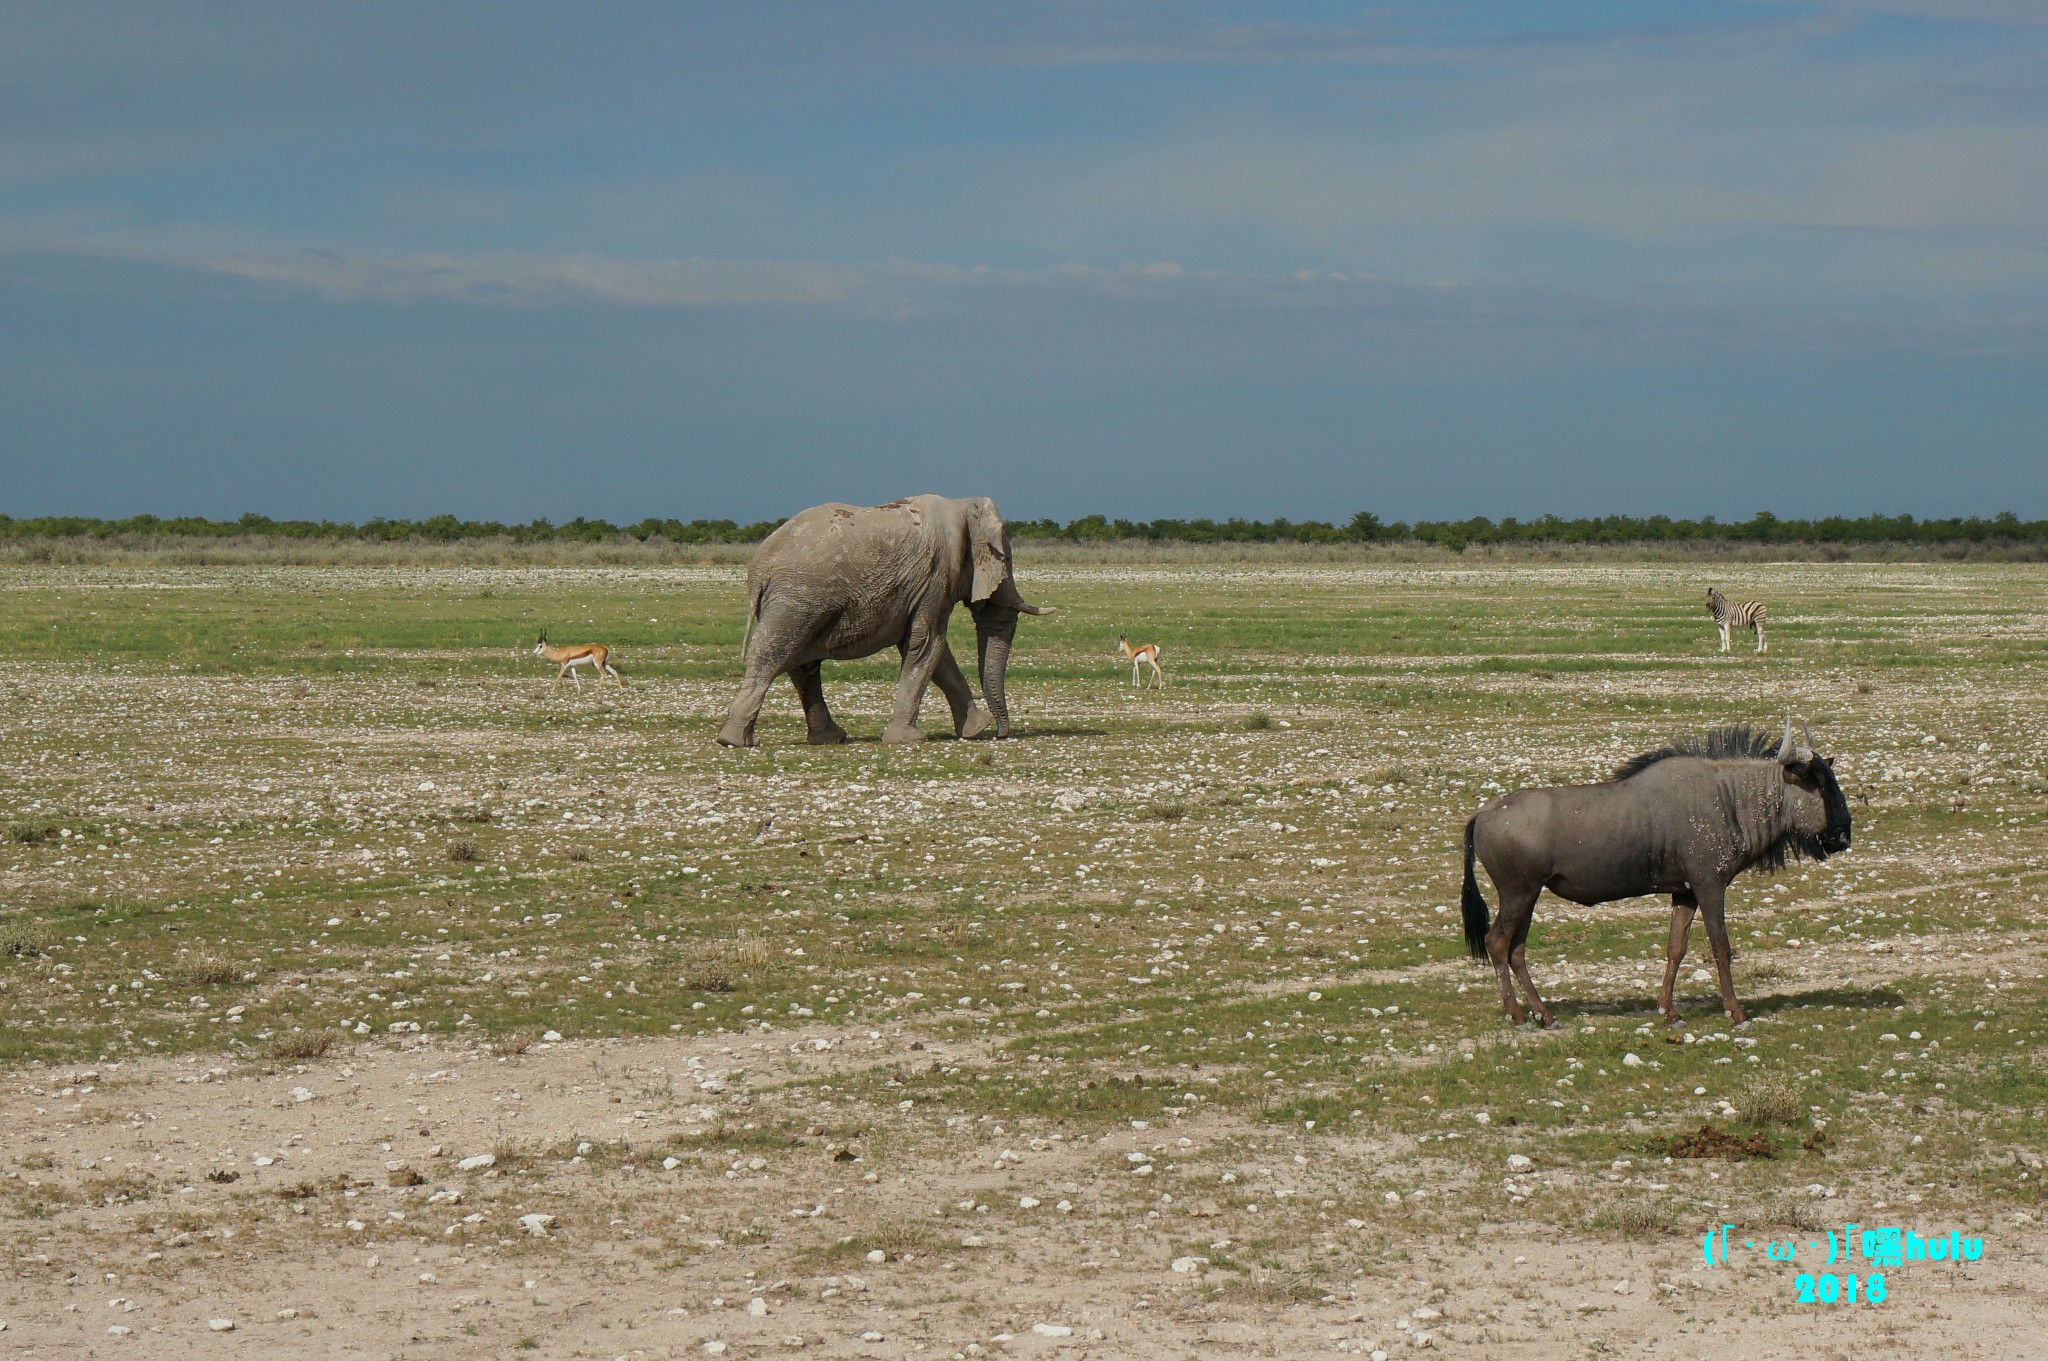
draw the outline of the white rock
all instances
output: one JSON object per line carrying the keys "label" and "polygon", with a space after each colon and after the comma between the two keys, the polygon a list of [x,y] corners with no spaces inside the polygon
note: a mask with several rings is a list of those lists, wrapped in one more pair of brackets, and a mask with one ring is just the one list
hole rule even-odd
{"label": "white rock", "polygon": [[1209,1259],[1190,1255],[1174,1259],[1171,1264],[1171,1271],[1180,1274],[1199,1274],[1204,1266],[1209,1265]]}
{"label": "white rock", "polygon": [[220,1317],[209,1319],[208,1328],[215,1332],[227,1332],[235,1330],[236,1326],[235,1322],[229,1318]]}
{"label": "white rock", "polygon": [[1037,1198],[1030,1196],[1024,1196],[1019,1199],[1019,1207],[1023,1209],[1033,1209],[1038,1207],[1041,1203]]}
{"label": "white rock", "polygon": [[769,1311],[767,1302],[764,1298],[757,1296],[750,1299],[746,1307],[747,1314],[757,1317],[765,1316]]}
{"label": "white rock", "polygon": [[885,1335],[878,1331],[870,1330],[860,1334],[860,1340],[866,1342],[880,1342],[885,1340]]}
{"label": "white rock", "polygon": [[529,1213],[519,1217],[518,1222],[523,1230],[531,1235],[539,1237],[549,1236],[548,1230],[555,1222],[555,1216],[543,1213]]}
{"label": "white rock", "polygon": [[1613,1288],[1614,1293],[1624,1295],[1631,1293],[1631,1282],[1627,1279],[1622,1279],[1615,1284]]}
{"label": "white rock", "polygon": [[1510,1154],[1506,1161],[1506,1166],[1509,1173],[1518,1175],[1533,1172],[1533,1161],[1525,1155],[1519,1154]]}
{"label": "white rock", "polygon": [[457,1169],[464,1171],[471,1171],[492,1167],[495,1162],[495,1155],[491,1153],[483,1153],[458,1160]]}
{"label": "white rock", "polygon": [[560,1042],[563,1038],[559,1032],[550,1029],[544,1033],[542,1037],[543,1041],[551,1043]]}
{"label": "white rock", "polygon": [[1036,1335],[1049,1338],[1063,1338],[1072,1336],[1074,1330],[1071,1326],[1043,1323],[1033,1324],[1031,1331]]}
{"label": "white rock", "polygon": [[721,1355],[727,1351],[727,1344],[722,1340],[709,1340],[702,1344],[702,1351],[712,1355]]}
{"label": "white rock", "polygon": [[1442,1318],[1441,1311],[1426,1305],[1417,1308],[1410,1313],[1409,1318],[1421,1322],[1431,1322]]}
{"label": "white rock", "polygon": [[1383,1194],[1383,1202],[1390,1206],[1399,1204],[1401,1198],[1398,1192],[1389,1190]]}
{"label": "white rock", "polygon": [[290,1094],[294,1102],[305,1102],[314,1099],[314,1094],[310,1089],[301,1086],[291,1088]]}
{"label": "white rock", "polygon": [[132,1335],[133,1329],[124,1325],[116,1324],[108,1327],[107,1332],[111,1335],[118,1337]]}
{"label": "white rock", "polygon": [[1622,1061],[1623,1066],[1631,1068],[1642,1066],[1644,1061],[1636,1054],[1632,1052],[1626,1052]]}
{"label": "white rock", "polygon": [[661,1165],[666,1170],[673,1170],[681,1166],[681,1161],[675,1156],[665,1157]]}

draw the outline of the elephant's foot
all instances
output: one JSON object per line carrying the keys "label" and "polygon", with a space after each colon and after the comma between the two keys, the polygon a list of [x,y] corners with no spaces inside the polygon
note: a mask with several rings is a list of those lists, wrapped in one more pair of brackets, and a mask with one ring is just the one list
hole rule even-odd
{"label": "elephant's foot", "polygon": [[992,715],[981,705],[975,704],[970,709],[964,721],[958,729],[958,737],[963,740],[975,738],[990,728],[994,722]]}
{"label": "elephant's foot", "polygon": [[824,725],[810,728],[807,734],[807,741],[813,745],[831,745],[844,744],[847,740],[847,733],[835,723],[827,721]]}
{"label": "elephant's foot", "polygon": [[716,737],[718,744],[727,747],[753,747],[758,745],[752,725],[744,724],[728,721],[719,731]]}
{"label": "elephant's foot", "polygon": [[886,744],[916,743],[925,740],[925,735],[913,723],[900,723],[892,722],[883,730],[882,741]]}

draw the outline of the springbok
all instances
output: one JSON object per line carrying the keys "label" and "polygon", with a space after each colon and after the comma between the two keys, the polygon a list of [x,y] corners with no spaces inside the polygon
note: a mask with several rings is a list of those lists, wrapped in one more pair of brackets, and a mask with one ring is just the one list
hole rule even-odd
{"label": "springbok", "polygon": [[539,636],[534,654],[557,666],[559,670],[553,684],[558,686],[560,679],[573,672],[579,685],[581,681],[579,667],[589,665],[597,672],[601,686],[607,676],[622,687],[622,678],[609,661],[609,648],[602,644],[583,644],[560,647],[549,646],[544,629]]}
{"label": "springbok", "polygon": [[1125,635],[1120,633],[1118,640],[1120,655],[1132,663],[1132,683],[1135,688],[1140,686],[1140,667],[1149,666],[1153,677],[1161,687],[1165,684],[1158,662],[1161,650],[1157,644],[1148,643],[1132,646]]}

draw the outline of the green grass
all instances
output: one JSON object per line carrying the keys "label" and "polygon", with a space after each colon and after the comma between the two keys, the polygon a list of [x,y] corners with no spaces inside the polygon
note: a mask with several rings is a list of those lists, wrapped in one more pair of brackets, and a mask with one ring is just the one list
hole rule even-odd
{"label": "green grass", "polygon": [[[1927,1194],[2040,1204],[2041,1179],[2020,1179],[2009,1155],[2048,1134],[2039,918],[2048,809],[2042,569],[2017,566],[1725,566],[1716,579],[1772,603],[1772,653],[1717,655],[1694,567],[1029,567],[1024,590],[1062,612],[1025,622],[1012,675],[1017,741],[879,746],[894,658],[829,667],[826,690],[854,742],[810,749],[787,686],[772,692],[756,752],[724,752],[709,741],[735,681],[741,582],[736,569],[11,569],[0,575],[0,645],[44,660],[0,670],[0,735],[15,759],[0,816],[0,978],[8,1011],[0,1061],[16,1064],[196,1052],[318,1063],[351,1046],[435,1033],[514,1051],[550,1030],[579,1037],[896,1026],[966,1052],[913,1054],[837,1077],[758,1080],[796,1102],[827,1081],[836,1100],[1100,1130],[1208,1111],[1274,1135],[1398,1138],[1414,1158],[1523,1151],[1598,1175],[1705,1121],[1768,1132],[1779,1154],[1726,1172],[1755,1197],[1857,1174],[1915,1181]],[[1833,863],[1737,882],[1729,913],[1754,1046],[1725,1038],[1697,934],[1680,993],[1694,1043],[1669,1043],[1653,1009],[1667,915],[1659,904],[1539,905],[1528,953],[1565,1029],[1510,1032],[1490,974],[1465,959],[1456,910],[1462,822],[1485,797],[1528,784],[1586,781],[1678,730],[1778,718],[1789,705],[1815,723],[1858,807],[1857,849]],[[527,652],[537,630],[616,647],[627,689],[557,686]],[[1113,650],[1118,630],[1162,641],[1171,689],[1135,693]],[[1626,1181],[1625,1234],[1656,1222],[1670,1197]],[[735,1146],[788,1137],[769,1120]]]}

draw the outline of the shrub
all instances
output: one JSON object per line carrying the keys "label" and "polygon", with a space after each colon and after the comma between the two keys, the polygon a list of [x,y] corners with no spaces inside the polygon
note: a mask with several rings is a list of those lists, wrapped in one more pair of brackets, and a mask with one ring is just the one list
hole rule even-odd
{"label": "shrub", "polygon": [[42,923],[16,919],[0,925],[0,957],[40,956],[45,954],[53,942],[51,935]]}
{"label": "shrub", "polygon": [[214,957],[202,957],[189,965],[177,978],[181,986],[199,988],[228,986],[243,981],[245,972],[237,965],[227,960]]}
{"label": "shrub", "polygon": [[1593,1226],[1609,1230],[1626,1239],[1650,1238],[1670,1232],[1676,1220],[1672,1207],[1661,1202],[1645,1199],[1618,1201],[1594,1215]]}
{"label": "shrub", "polygon": [[323,1032],[293,1032],[275,1037],[267,1043],[264,1053],[271,1059],[292,1062],[300,1062],[319,1058],[325,1055],[331,1046],[332,1036]]}
{"label": "shrub", "polygon": [[1808,1113],[1799,1088],[1784,1078],[1772,1076],[1757,1079],[1747,1085],[1737,1103],[1738,1108],[1748,1122],[1754,1125],[1790,1125],[1802,1123]]}

